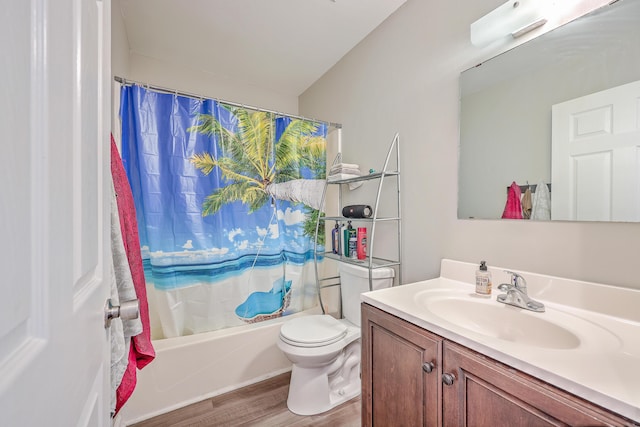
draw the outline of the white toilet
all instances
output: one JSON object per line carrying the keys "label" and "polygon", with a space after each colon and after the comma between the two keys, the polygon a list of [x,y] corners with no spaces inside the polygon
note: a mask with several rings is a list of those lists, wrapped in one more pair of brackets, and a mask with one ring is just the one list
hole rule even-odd
{"label": "white toilet", "polygon": [[[322,413],[360,394],[361,390],[360,369],[361,354],[360,303],[360,294],[369,291],[369,269],[351,264],[340,263],[339,270],[341,285],[342,311],[345,318],[338,320],[329,315],[314,315],[296,318],[285,322],[281,328],[278,346],[293,364],[287,404],[290,411],[300,415],[310,415]],[[390,268],[378,268],[371,271],[373,290],[391,287],[395,271]]]}

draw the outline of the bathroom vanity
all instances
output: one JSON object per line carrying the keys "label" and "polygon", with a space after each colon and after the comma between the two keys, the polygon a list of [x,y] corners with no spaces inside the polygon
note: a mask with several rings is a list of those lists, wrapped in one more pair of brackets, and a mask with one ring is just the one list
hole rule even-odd
{"label": "bathroom vanity", "polygon": [[530,295],[546,304],[545,313],[536,313],[499,303],[497,285],[509,279],[502,269],[493,269],[494,291],[491,298],[475,297],[473,282],[475,265],[443,259],[441,278],[363,294],[362,315],[362,425],[454,426],[543,425],[640,425],[640,321],[638,311],[640,291],[525,273]]}

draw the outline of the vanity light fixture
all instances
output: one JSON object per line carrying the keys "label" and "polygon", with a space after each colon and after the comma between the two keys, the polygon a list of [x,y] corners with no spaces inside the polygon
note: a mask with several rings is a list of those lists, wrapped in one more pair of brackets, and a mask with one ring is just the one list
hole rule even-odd
{"label": "vanity light fixture", "polygon": [[473,45],[482,47],[509,36],[516,38],[521,36],[545,24],[547,20],[545,17],[545,10],[548,6],[549,1],[545,0],[509,0],[483,17],[471,24],[471,41]]}
{"label": "vanity light fixture", "polygon": [[511,33],[512,38],[517,38],[545,24],[546,24],[547,20],[548,19],[542,18],[538,20],[515,31]]}

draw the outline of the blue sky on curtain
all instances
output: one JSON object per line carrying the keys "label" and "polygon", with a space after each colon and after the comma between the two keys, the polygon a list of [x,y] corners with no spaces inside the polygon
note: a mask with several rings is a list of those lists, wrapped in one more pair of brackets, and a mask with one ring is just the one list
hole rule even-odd
{"label": "blue sky on curtain", "polygon": [[135,199],[146,278],[155,298],[149,300],[166,337],[190,334],[264,320],[308,308],[316,304],[315,279],[313,272],[313,233],[326,167],[326,124],[227,105],[213,100],[203,100],[152,91],[136,85],[121,88],[122,155]]}

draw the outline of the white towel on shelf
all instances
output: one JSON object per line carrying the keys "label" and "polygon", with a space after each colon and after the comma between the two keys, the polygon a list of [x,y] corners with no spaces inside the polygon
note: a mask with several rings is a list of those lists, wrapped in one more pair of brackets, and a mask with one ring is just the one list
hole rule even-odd
{"label": "white towel on shelf", "polygon": [[536,190],[533,196],[532,210],[530,220],[551,220],[551,199],[549,190],[547,185],[544,181],[540,181],[536,186]]}
{"label": "white towel on shelf", "polygon": [[330,170],[330,174],[333,173],[337,173],[342,172],[345,170],[355,170],[359,172],[359,165],[357,164],[351,164],[339,162],[331,166]]}
{"label": "white towel on shelf", "polygon": [[[362,176],[360,169],[358,164],[343,163],[342,161],[335,163],[331,166],[327,180],[328,182],[332,182],[354,178]],[[360,181],[358,182],[353,182],[348,184],[350,190],[354,190],[359,187],[364,183]],[[339,160],[341,160],[341,156],[340,154]]]}
{"label": "white towel on shelf", "polygon": [[331,175],[343,173],[351,174],[360,176],[361,172],[359,168],[359,165],[355,164],[338,163],[331,166],[329,173]]}
{"label": "white towel on shelf", "polygon": [[356,168],[341,168],[339,169],[333,169],[330,171],[330,175],[339,174],[347,174],[352,175],[361,176],[362,174],[360,170]]}

